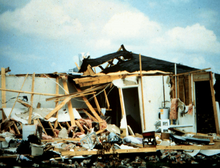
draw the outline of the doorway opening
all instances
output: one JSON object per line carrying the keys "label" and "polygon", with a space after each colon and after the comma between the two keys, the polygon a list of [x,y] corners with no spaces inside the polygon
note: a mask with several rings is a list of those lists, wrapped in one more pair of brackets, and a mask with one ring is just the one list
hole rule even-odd
{"label": "doorway opening", "polygon": [[210,86],[210,82],[208,81],[197,81],[199,82],[195,82],[195,86],[196,110],[197,133],[215,133],[216,131],[214,116],[214,113],[212,103],[211,91]]}
{"label": "doorway opening", "polygon": [[138,91],[138,87],[134,87],[130,88],[124,88],[122,89],[124,101],[124,105],[126,114],[127,123],[132,129],[134,133],[142,133],[141,124],[139,102]]}

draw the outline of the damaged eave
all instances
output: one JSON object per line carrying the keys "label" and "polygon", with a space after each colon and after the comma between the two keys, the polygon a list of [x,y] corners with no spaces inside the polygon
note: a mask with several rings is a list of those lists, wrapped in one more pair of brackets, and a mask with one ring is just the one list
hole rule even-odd
{"label": "damaged eave", "polygon": [[[120,72],[110,73],[106,74],[102,73],[95,74],[94,76],[88,76],[81,78],[76,78],[72,80],[75,82],[75,83],[80,85],[80,87],[84,87],[89,86],[101,84],[108,83],[112,82],[114,80],[127,78],[126,77],[136,76],[140,76],[140,71],[137,71],[130,73],[126,71],[121,71],[123,72],[118,71]],[[153,70],[151,71],[142,71],[142,75],[144,76],[149,75],[159,75],[157,74],[164,75],[169,75],[173,73],[156,70]]]}

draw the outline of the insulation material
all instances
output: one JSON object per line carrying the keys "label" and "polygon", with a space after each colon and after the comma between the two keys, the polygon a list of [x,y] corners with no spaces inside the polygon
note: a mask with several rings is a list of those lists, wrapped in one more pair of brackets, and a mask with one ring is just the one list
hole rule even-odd
{"label": "insulation material", "polygon": [[172,120],[176,120],[178,115],[178,110],[177,112],[178,104],[178,100],[179,99],[175,98],[171,100],[170,116],[171,121]]}
{"label": "insulation material", "polygon": [[192,115],[193,113],[193,107],[192,102],[190,105],[189,103],[188,110],[187,114],[188,114]]}
{"label": "insulation material", "polygon": [[131,77],[128,77],[124,79],[118,79],[113,81],[112,83],[119,88],[120,88],[131,85],[137,85],[137,77],[135,76]]}
{"label": "insulation material", "polygon": [[[20,122],[24,124],[28,124],[29,112],[27,108],[14,108],[11,114],[11,118],[15,119],[15,120]],[[35,108],[34,110],[33,108],[32,119],[36,119],[39,118],[44,119],[45,116],[53,110],[53,108]],[[58,113],[58,122],[61,122],[70,121],[70,119],[68,111],[61,109]],[[81,119],[81,117],[78,111],[74,108],[73,109],[75,119]],[[4,110],[6,117],[8,117],[11,111],[11,108],[4,108]],[[52,117],[47,121],[53,122],[57,119],[53,117]]]}

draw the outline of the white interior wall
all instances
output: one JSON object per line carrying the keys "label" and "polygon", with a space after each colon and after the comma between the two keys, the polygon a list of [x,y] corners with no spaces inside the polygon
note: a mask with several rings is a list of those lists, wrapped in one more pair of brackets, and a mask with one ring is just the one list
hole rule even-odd
{"label": "white interior wall", "polygon": [[[163,90],[163,76],[144,76],[142,77],[143,83],[144,103],[145,115],[145,123],[146,129],[144,130],[143,110],[142,102],[141,89],[141,83],[139,78],[139,91],[140,109],[141,112],[140,112],[142,123],[142,131],[150,131],[155,130],[155,122],[159,120],[158,116],[159,110],[162,106],[162,102],[164,101]],[[167,76],[164,76],[165,100],[166,101],[170,101],[170,96],[169,91],[170,93],[170,88],[167,83],[166,85]]]}
{"label": "white interior wall", "polygon": [[[35,76],[34,91],[34,92],[55,94],[56,92],[56,78],[36,77]],[[25,78],[25,76],[6,76],[6,89],[16,90],[20,90],[22,85]],[[38,102],[41,103],[41,108],[53,108],[55,107],[55,103],[52,99],[52,101],[46,101],[47,97],[48,98],[53,96],[34,95],[33,101],[33,105],[34,109],[37,106]],[[13,105],[18,94],[19,93],[6,91],[6,101],[8,101],[6,105],[7,109],[13,107]],[[26,80],[22,89],[22,91],[27,91],[31,92],[32,84],[32,76],[28,76]],[[72,99],[73,108],[81,108],[85,107],[85,104],[81,98],[77,98],[79,99]],[[62,80],[59,80],[59,85],[60,83],[59,90],[59,94],[64,94],[62,82]],[[70,93],[76,91],[74,87],[70,84],[72,83],[67,82],[69,89]],[[31,94],[20,93],[20,96],[26,96],[28,97],[28,101],[30,104]],[[16,103],[15,108],[23,108],[24,106],[19,103]],[[0,94],[0,100],[1,102],[1,98],[2,94]],[[1,77],[0,79],[0,85],[1,83]],[[64,106],[65,109],[68,106]],[[14,97],[16,98],[12,99],[10,99]]]}

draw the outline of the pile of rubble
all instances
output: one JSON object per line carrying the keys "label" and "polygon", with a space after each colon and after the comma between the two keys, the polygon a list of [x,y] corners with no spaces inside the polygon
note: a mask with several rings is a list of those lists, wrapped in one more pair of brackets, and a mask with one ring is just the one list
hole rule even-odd
{"label": "pile of rubble", "polygon": [[[89,129],[86,134],[82,134],[71,132],[72,129],[66,129],[63,123],[63,127],[61,130],[57,130],[57,137],[45,136],[43,132],[38,129],[39,126],[35,125],[35,134],[30,134],[27,136],[27,140],[17,137],[17,135],[12,132],[4,131],[0,134],[1,138],[1,150],[0,160],[1,166],[10,166],[14,165],[38,167],[52,166],[53,167],[140,167],[138,168],[150,166],[159,167],[164,166],[169,167],[174,165],[187,164],[210,164],[208,165],[216,166],[220,164],[220,150],[216,149],[213,145],[219,145],[219,137],[215,134],[207,135],[206,139],[200,139],[206,135],[196,135],[201,137],[199,138],[190,138],[189,134],[179,135],[177,129],[170,131],[170,133],[157,133],[153,132],[156,144],[146,143],[149,139],[145,137],[146,133],[142,135],[137,133],[135,136],[126,136],[124,137],[120,135],[120,130],[116,125],[107,124],[106,128],[99,132],[94,131],[97,124],[84,120],[79,122],[87,125]],[[179,150],[171,149],[179,146]],[[186,144],[187,136],[190,142]],[[69,138],[72,137],[76,137],[75,133],[79,138]],[[10,162],[13,158],[14,162]]]}

